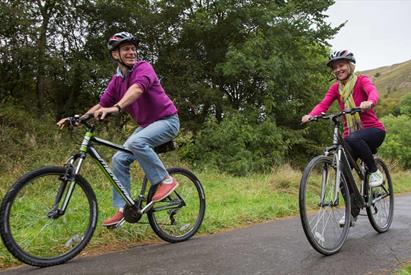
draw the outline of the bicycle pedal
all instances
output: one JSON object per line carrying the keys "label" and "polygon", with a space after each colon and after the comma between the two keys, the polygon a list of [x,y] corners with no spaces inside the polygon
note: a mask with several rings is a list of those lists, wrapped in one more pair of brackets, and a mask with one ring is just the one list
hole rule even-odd
{"label": "bicycle pedal", "polygon": [[124,218],[123,220],[116,224],[110,225],[105,227],[108,228],[106,229],[112,230],[120,228],[125,222]]}

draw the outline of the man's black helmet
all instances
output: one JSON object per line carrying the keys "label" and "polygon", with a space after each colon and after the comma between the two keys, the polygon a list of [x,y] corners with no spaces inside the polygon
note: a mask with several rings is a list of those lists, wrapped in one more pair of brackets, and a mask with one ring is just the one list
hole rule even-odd
{"label": "man's black helmet", "polygon": [[129,42],[134,44],[137,48],[140,41],[131,34],[127,32],[121,32],[113,35],[108,41],[107,45],[110,52],[111,52],[116,49],[119,45],[125,42]]}
{"label": "man's black helmet", "polygon": [[335,61],[343,59],[347,60],[355,64],[356,62],[353,53],[347,50],[344,50],[340,51],[336,51],[331,54],[327,63],[327,66],[331,67],[332,63]]}

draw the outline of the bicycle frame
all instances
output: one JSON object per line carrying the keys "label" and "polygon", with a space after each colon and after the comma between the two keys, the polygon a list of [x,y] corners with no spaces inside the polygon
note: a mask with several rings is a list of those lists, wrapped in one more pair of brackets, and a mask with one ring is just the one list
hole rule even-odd
{"label": "bicycle frame", "polygon": [[[337,117],[332,117],[332,120],[335,124],[333,132],[333,146],[325,148],[324,155],[327,156],[333,155],[336,166],[336,182],[341,182],[341,177],[343,177],[348,186],[349,190],[355,194],[355,195],[360,201],[362,207],[366,206],[367,204],[364,199],[365,193],[367,189],[366,187],[367,183],[366,170],[362,166],[362,170],[350,154],[347,146],[339,130],[340,122]],[[352,173],[353,168],[361,180],[362,184],[361,187],[361,192],[357,186],[354,177]],[[334,203],[336,203],[340,187],[337,183],[335,186],[334,199]],[[323,188],[325,190],[325,182],[322,182]],[[322,195],[322,201],[323,199],[323,193]]]}
{"label": "bicycle frame", "polygon": [[[84,136],[80,148],[80,152],[74,155],[68,159],[65,165],[67,172],[63,179],[63,182],[56,197],[54,206],[52,210],[49,214],[49,217],[57,218],[59,216],[63,215],[66,210],[76,184],[74,180],[76,176],[80,174],[81,167],[88,153],[96,161],[103,172],[110,181],[111,185],[117,190],[128,206],[135,207],[139,214],[144,214],[150,209],[154,202],[151,202],[141,209],[140,208],[140,202],[135,202],[125,188],[118,179],[112,172],[105,160],[100,155],[94,147],[93,144],[94,143],[132,154],[132,152],[122,146],[94,136],[95,126],[87,125],[87,131]],[[139,201],[143,200],[147,185],[146,179],[143,183],[139,197]],[[67,183],[69,185],[67,191],[64,196],[63,203],[60,209],[59,209],[58,205],[67,187]]]}
{"label": "bicycle frame", "polygon": [[[353,193],[357,201],[354,203],[358,203],[360,207],[370,207],[378,201],[383,199],[388,196],[379,197],[374,199],[372,195],[369,194],[368,190],[368,172],[363,162],[361,167],[355,162],[349,151],[346,143],[340,133],[338,117],[334,117],[333,120],[335,124],[333,136],[333,146],[325,148],[324,156],[334,155],[336,163],[336,173],[337,175],[336,182],[341,182],[341,177],[343,176],[346,183],[347,183],[349,191]],[[361,190],[358,190],[353,174],[353,169],[361,180]],[[335,189],[334,200],[333,204],[337,202],[338,195],[340,188],[336,183]],[[322,203],[324,203],[324,192],[323,190],[321,196]],[[325,189],[326,181],[321,184],[324,191]],[[384,192],[389,193],[383,185]],[[352,200],[350,204],[353,204]]]}

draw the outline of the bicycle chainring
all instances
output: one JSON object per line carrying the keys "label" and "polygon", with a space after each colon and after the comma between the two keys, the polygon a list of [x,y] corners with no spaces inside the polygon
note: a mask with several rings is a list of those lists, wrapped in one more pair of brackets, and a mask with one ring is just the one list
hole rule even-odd
{"label": "bicycle chainring", "polygon": [[141,219],[142,215],[138,213],[138,209],[134,208],[136,207],[126,205],[124,209],[124,219],[129,223],[136,223]]}

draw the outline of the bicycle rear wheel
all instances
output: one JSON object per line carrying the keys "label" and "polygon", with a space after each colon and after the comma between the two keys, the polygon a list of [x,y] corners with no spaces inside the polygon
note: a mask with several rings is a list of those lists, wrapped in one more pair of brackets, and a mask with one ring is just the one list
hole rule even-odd
{"label": "bicycle rear wheel", "polygon": [[[203,188],[200,182],[194,174],[187,170],[182,168],[172,168],[167,171],[179,184],[176,190],[166,198],[161,201],[154,204],[152,209],[147,213],[149,222],[154,232],[162,239],[171,243],[184,241],[192,237],[198,230],[203,220],[205,212],[205,196]],[[156,190],[156,186],[151,186],[148,196],[148,202],[150,202]]]}
{"label": "bicycle rear wheel", "polygon": [[393,187],[391,179],[388,168],[384,162],[381,159],[377,158],[375,159],[378,169],[382,172],[384,179],[383,184],[378,187],[371,188],[369,196],[371,196],[372,200],[371,206],[366,208],[367,214],[370,222],[372,226],[377,232],[382,233],[387,231],[390,227],[392,223],[393,218],[394,204],[394,194]]}
{"label": "bicycle rear wheel", "polygon": [[43,267],[64,263],[77,255],[88,243],[95,229],[97,218],[97,205],[95,195],[90,186],[84,178],[77,176],[75,180],[75,187],[64,214],[58,211],[63,203],[62,198],[58,198],[57,194],[66,194],[69,184],[64,178],[66,169],[62,167],[45,167],[28,173],[17,181],[5,196],[0,209],[0,234],[6,247],[12,255],[26,264]]}
{"label": "bicycle rear wheel", "polygon": [[[336,186],[336,169],[331,159],[324,156],[318,156],[311,160],[305,169],[300,184],[299,200],[300,216],[302,224],[306,237],[314,249],[325,255],[329,255],[334,254],[340,250],[346,239],[348,234],[350,223],[350,198],[344,194],[349,194],[348,187],[343,178],[341,177],[341,183]],[[343,227],[338,222],[345,216],[345,221]]]}

